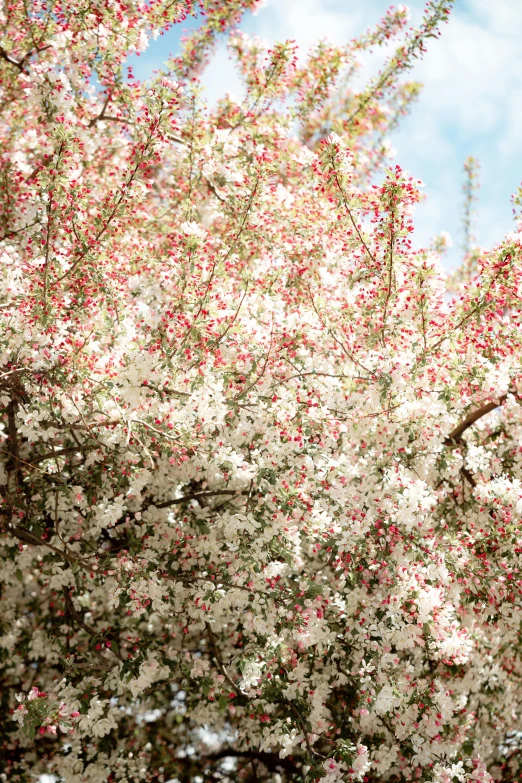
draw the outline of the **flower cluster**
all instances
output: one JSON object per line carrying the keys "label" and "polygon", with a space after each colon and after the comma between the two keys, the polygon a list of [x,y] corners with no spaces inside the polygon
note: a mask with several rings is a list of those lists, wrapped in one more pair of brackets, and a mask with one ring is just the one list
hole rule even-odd
{"label": "flower cluster", "polygon": [[16,694],[18,705],[13,712],[13,717],[23,728],[24,732],[30,739],[34,738],[36,733],[42,735],[46,734],[57,735],[58,728],[64,734],[74,733],[75,719],[81,715],[76,709],[71,709],[63,702],[58,704],[54,703],[48,698],[48,694],[39,691],[38,687],[33,686],[26,697],[24,694]]}

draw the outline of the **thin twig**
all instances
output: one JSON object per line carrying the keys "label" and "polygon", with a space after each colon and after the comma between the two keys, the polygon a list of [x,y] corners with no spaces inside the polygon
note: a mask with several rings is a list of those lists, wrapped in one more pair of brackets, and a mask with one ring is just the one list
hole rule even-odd
{"label": "thin twig", "polygon": [[237,696],[239,694],[238,688],[228,673],[222,659],[221,654],[217,645],[215,636],[209,623],[207,621],[205,624],[209,637],[214,656],[219,669]]}

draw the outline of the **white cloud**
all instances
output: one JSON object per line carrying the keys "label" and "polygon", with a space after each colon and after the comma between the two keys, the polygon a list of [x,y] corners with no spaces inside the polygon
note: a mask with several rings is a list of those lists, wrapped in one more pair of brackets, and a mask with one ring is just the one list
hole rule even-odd
{"label": "white cloud", "polygon": [[260,13],[255,25],[256,33],[270,41],[290,39],[296,40],[300,47],[307,49],[320,39],[325,38],[336,44],[346,43],[360,31],[368,26],[367,3],[348,3],[344,0],[273,0],[269,1],[263,13]]}
{"label": "white cloud", "polygon": [[202,83],[205,88],[205,98],[210,104],[214,104],[219,98],[226,94],[234,96],[241,96],[243,93],[243,87],[236,68],[229,54],[226,45],[219,46],[208,67],[203,74]]}

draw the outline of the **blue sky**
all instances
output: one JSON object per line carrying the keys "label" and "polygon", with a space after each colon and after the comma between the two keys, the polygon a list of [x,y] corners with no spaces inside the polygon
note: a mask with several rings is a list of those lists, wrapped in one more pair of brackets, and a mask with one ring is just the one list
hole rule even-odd
{"label": "blue sky", "polygon": [[[416,236],[419,244],[427,244],[432,236],[443,230],[450,232],[456,246],[447,259],[452,266],[459,258],[462,170],[463,162],[470,153],[480,159],[481,181],[475,234],[479,243],[489,248],[514,228],[510,198],[522,180],[522,45],[522,0],[456,0],[450,23],[442,28],[442,39],[430,41],[429,51],[410,74],[424,83],[424,91],[412,112],[392,138],[396,154],[395,161],[425,182],[426,201],[417,209]],[[304,49],[322,37],[337,43],[344,42],[376,23],[391,3],[386,0],[269,0],[256,16],[246,15],[241,26],[247,33],[258,35],[270,42],[292,38]],[[151,42],[147,51],[138,58],[133,56],[134,73],[139,78],[148,77],[172,53],[178,52],[180,35],[190,24],[185,23]],[[240,85],[224,46],[217,51],[205,74],[204,80],[210,102],[225,91],[240,93]],[[407,5],[411,9],[413,25],[421,19],[424,0],[411,0]]]}

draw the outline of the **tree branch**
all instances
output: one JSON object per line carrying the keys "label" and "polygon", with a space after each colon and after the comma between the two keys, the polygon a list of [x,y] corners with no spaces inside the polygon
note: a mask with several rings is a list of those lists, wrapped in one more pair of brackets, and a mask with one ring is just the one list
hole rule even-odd
{"label": "tree branch", "polygon": [[[79,627],[86,632],[91,639],[92,639],[100,635],[95,629],[91,627],[85,622],[82,614],[76,610],[72,600],[70,588],[62,587],[63,591],[66,607],[69,614]],[[111,665],[99,651],[94,648],[91,648],[96,655],[106,664]],[[111,652],[119,659],[123,661],[121,654],[110,648],[106,648]]]}
{"label": "tree branch", "polygon": [[477,421],[481,418],[502,405],[507,398],[507,394],[500,396],[498,402],[491,402],[468,414],[464,420],[455,428],[451,431],[444,441],[444,445],[449,446],[459,443],[461,440],[463,433]]}
{"label": "tree branch", "polygon": [[257,760],[264,764],[269,770],[276,770],[278,767],[284,771],[293,774],[299,771],[299,767],[293,761],[288,758],[281,758],[276,754],[263,751],[247,750],[238,750],[231,748],[225,748],[215,753],[203,757],[209,760],[218,760],[226,758],[245,758]]}
{"label": "tree branch", "polygon": [[236,695],[240,695],[237,686],[228,673],[222,659],[221,654],[217,645],[216,639],[209,622],[205,623],[216,662],[221,673],[227,681]]}
{"label": "tree branch", "polygon": [[19,454],[18,436],[16,422],[16,415],[18,407],[18,403],[12,398],[7,407],[9,431],[10,452],[13,460],[13,468],[15,472],[16,480],[18,487],[21,487],[23,479],[20,463]]}
{"label": "tree branch", "polygon": [[25,58],[21,62],[12,57],[7,53],[3,47],[0,47],[0,58],[17,68],[21,73],[28,74],[27,70],[24,66],[24,62]]}
{"label": "tree branch", "polygon": [[[4,530],[7,534],[13,536],[19,540],[31,545],[43,546],[49,549],[59,555],[70,563],[74,563],[79,565],[86,570],[92,570],[92,565],[86,562],[80,557],[65,549],[61,550],[50,543],[44,540],[27,530],[15,524],[8,522]],[[6,514],[7,510],[4,506],[0,512]]]}
{"label": "tree branch", "polygon": [[242,496],[250,494],[247,490],[230,490],[222,489],[224,490],[204,491],[195,493],[159,503],[150,503],[158,509],[168,508],[174,505],[178,505],[191,500],[207,497],[227,495],[234,496]]}

